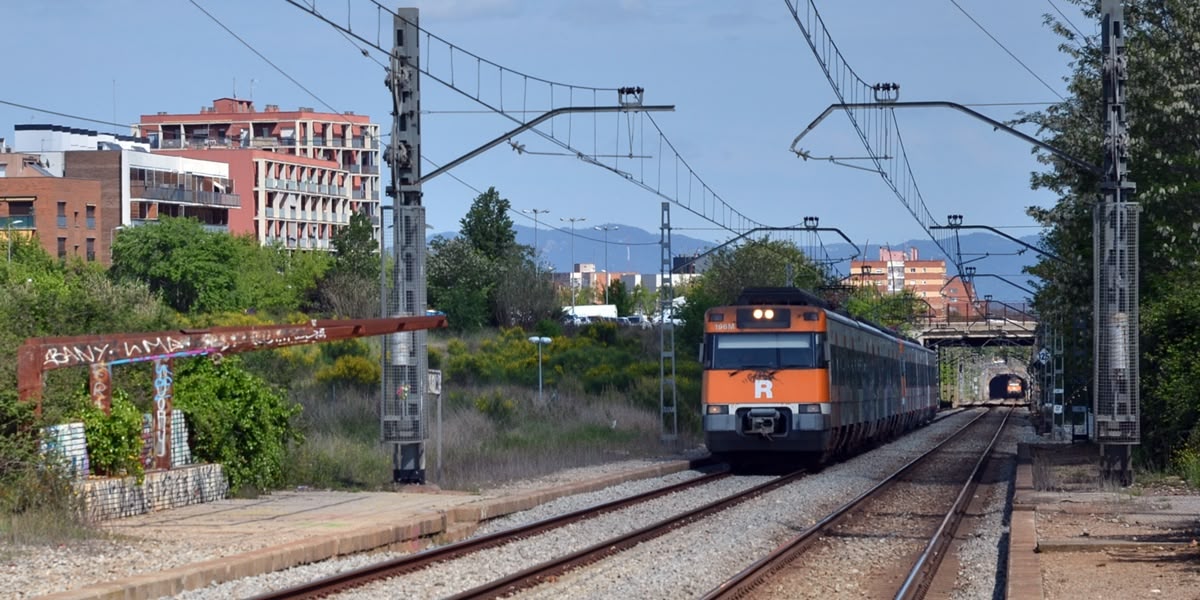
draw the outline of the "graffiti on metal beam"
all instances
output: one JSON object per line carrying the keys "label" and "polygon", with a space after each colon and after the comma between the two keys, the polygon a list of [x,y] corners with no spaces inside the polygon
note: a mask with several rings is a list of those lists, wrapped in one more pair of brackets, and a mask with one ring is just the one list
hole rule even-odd
{"label": "graffiti on metal beam", "polygon": [[243,350],[322,341],[328,338],[325,327],[312,328],[303,326],[299,327],[284,327],[268,331],[207,333],[191,336],[158,336],[138,340],[103,343],[89,343],[56,345],[45,349],[43,357],[43,368],[55,368],[98,363],[121,364],[154,360],[160,357],[175,357],[222,353],[234,349]]}

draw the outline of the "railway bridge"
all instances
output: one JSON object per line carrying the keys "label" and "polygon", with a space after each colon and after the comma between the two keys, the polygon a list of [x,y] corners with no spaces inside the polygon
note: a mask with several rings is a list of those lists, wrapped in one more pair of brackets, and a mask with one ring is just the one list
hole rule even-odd
{"label": "railway bridge", "polygon": [[929,319],[916,331],[915,336],[924,346],[939,349],[939,360],[942,364],[942,399],[954,405],[1000,399],[1012,399],[1009,383],[1014,379],[1020,380],[1020,395],[1027,400],[1036,397],[1039,382],[1033,363],[1036,351],[1038,321],[1031,311],[1018,309],[1010,310],[1006,307],[1003,311],[987,311],[971,318],[957,318],[954,314],[949,318]]}

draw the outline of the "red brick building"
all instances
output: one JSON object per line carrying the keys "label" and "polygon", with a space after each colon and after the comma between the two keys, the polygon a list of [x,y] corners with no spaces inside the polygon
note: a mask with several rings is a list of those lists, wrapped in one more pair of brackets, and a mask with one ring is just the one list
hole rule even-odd
{"label": "red brick building", "polygon": [[109,229],[103,218],[101,185],[99,181],[81,178],[62,178],[53,176],[41,167],[37,156],[17,153],[0,153],[0,232],[7,244],[10,238],[36,238],[47,253],[60,258],[79,257],[89,261],[109,262],[108,239],[104,232]]}

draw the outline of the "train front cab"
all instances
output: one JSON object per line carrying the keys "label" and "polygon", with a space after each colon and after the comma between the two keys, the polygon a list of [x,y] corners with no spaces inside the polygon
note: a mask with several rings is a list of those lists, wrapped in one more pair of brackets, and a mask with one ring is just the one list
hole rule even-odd
{"label": "train front cab", "polygon": [[703,422],[707,447],[713,454],[735,462],[746,462],[765,454],[797,453],[809,458],[822,456],[828,444],[830,410],[823,309],[805,306],[716,307],[706,313],[702,362],[704,367],[702,384]]}

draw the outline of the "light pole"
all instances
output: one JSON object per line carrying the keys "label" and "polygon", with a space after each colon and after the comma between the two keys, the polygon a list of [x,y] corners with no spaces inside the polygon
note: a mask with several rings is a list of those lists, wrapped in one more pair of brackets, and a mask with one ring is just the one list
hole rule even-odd
{"label": "light pole", "polygon": [[543,384],[542,371],[542,346],[550,343],[551,339],[547,337],[531,336],[527,340],[537,345],[538,351],[538,399],[540,404],[543,399]]}
{"label": "light pole", "polygon": [[19,219],[14,220],[9,216],[6,227],[7,249],[7,262],[11,264],[12,250],[12,239],[11,237],[13,225],[19,225],[23,224],[23,220]]}
{"label": "light pole", "polygon": [[564,218],[560,217],[560,221],[570,222],[571,239],[570,243],[571,261],[568,284],[571,290],[571,294],[572,316],[575,312],[576,298],[576,290],[573,276],[575,272],[574,253],[574,240],[575,236],[574,231],[576,221],[577,222],[587,221],[585,217],[568,217]]}
{"label": "light pole", "polygon": [[605,225],[603,226],[594,226],[593,229],[604,232],[604,246],[605,268],[606,277],[605,280],[605,299],[604,303],[608,305],[608,289],[611,284],[611,271],[609,270],[607,242],[609,231],[620,229],[615,225]]}
{"label": "light pole", "polygon": [[538,234],[539,224],[538,215],[550,212],[550,209],[538,209],[522,209],[522,212],[528,214],[532,214],[534,218],[535,224],[534,256],[536,263],[536,258],[539,252],[538,245]]}

